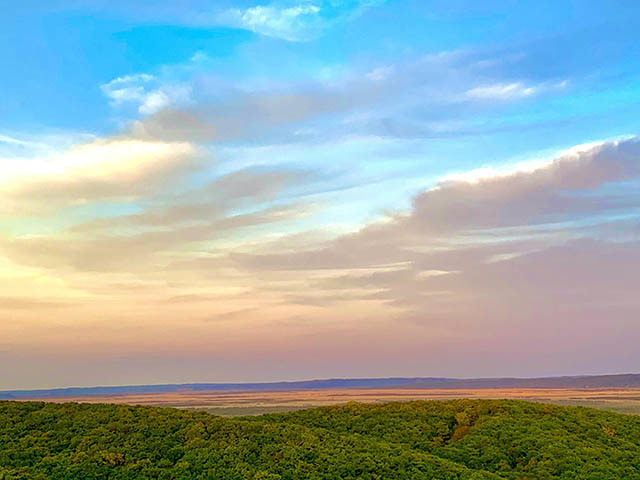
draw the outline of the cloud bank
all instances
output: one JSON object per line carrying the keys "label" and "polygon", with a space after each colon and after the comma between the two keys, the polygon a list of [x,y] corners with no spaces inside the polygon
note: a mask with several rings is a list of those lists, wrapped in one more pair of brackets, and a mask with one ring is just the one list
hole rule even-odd
{"label": "cloud bank", "polygon": [[[56,347],[54,328],[80,353],[91,347],[94,356],[115,348],[135,358],[151,347],[190,359],[221,355],[227,359],[243,354],[246,362],[266,354],[272,362],[292,355],[314,372],[326,371],[310,357],[320,349],[333,348],[336,360],[361,367],[360,359],[376,363],[371,354],[404,358],[394,364],[417,371],[445,368],[447,376],[468,367],[479,354],[484,364],[497,366],[516,349],[521,353],[501,374],[541,372],[564,360],[565,369],[606,369],[624,357],[635,358],[634,338],[640,333],[636,287],[640,280],[636,266],[640,261],[640,143],[636,137],[576,147],[552,159],[510,168],[450,176],[415,196],[409,210],[392,213],[349,234],[338,235],[299,228],[313,211],[308,203],[284,201],[286,191],[314,180],[308,171],[250,169],[225,174],[193,189],[175,191],[130,191],[126,179],[164,178],[167,161],[144,162],[149,145],[137,151],[139,157],[119,157],[113,165],[102,163],[102,151],[120,145],[90,144],[94,180],[103,188],[87,188],[86,164],[77,165],[71,150],[62,185],[55,169],[49,179],[14,183],[8,197],[22,199],[25,191],[48,207],[54,199],[64,206],[78,201],[101,202],[113,195],[139,195],[143,200],[140,211],[112,214],[39,235],[5,235],[0,240],[5,280],[11,271],[24,271],[0,302],[5,342],[23,351]],[[600,345],[617,345],[610,359],[595,358],[591,347],[596,336]],[[121,336],[130,329],[146,336],[144,343],[136,347]],[[53,323],[45,319],[64,306],[64,319]],[[23,321],[42,334],[24,336]],[[265,225],[277,225],[281,235],[275,236]],[[300,224],[295,233],[286,234],[288,227]],[[85,188],[74,188],[74,176]],[[43,347],[40,338],[55,339]]]}

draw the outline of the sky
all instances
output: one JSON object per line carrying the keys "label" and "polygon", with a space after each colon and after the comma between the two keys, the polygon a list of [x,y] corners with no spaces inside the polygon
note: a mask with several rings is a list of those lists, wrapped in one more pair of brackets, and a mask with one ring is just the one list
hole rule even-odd
{"label": "sky", "polygon": [[430,376],[465,377],[530,376],[640,372],[640,91],[640,5],[635,1],[315,0],[181,1],[67,0],[0,1],[0,389],[165,383],[268,381],[340,377]]}

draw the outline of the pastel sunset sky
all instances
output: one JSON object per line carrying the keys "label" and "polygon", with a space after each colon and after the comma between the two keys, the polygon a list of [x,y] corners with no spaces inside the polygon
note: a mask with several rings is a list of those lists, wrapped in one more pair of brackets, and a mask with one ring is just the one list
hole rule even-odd
{"label": "pastel sunset sky", "polygon": [[262,381],[339,377],[432,376],[532,376],[640,371],[640,129],[640,4],[636,1],[319,0],[21,1],[0,0],[0,389],[82,385]]}

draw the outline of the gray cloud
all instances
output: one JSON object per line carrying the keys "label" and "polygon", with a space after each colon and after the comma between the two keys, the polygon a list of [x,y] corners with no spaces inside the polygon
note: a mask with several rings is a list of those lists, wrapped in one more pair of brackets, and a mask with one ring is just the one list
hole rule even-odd
{"label": "gray cloud", "polygon": [[[197,189],[193,189],[176,196],[166,195],[157,195],[144,200],[148,206],[140,213],[97,219],[71,227],[71,232],[98,232],[118,228],[170,227],[183,224],[211,224],[216,221],[219,226],[226,215],[232,217],[232,211],[246,207],[252,207],[275,199],[278,194],[296,181],[304,179],[309,174],[305,172],[290,170],[269,170],[245,169],[226,174]],[[245,215],[237,218],[247,218]],[[230,224],[228,218],[225,223]]]}
{"label": "gray cloud", "polygon": [[143,120],[133,122],[128,131],[127,134],[135,138],[150,140],[160,139],[168,141],[206,142],[215,140],[219,136],[216,128],[212,125],[210,120],[195,112],[165,109],[153,114],[147,117]]}
{"label": "gray cloud", "polygon": [[[640,175],[640,141],[634,139],[618,143],[608,143],[584,152],[557,159],[550,165],[528,172],[518,172],[505,176],[480,180],[476,182],[456,181],[445,182],[432,189],[417,196],[413,202],[413,211],[407,222],[416,230],[431,233],[537,224],[577,219],[582,215],[591,216],[600,212],[632,208],[638,206],[638,197],[606,193],[598,195],[597,188],[609,183],[637,179]],[[593,192],[584,196],[583,192]]]}
{"label": "gray cloud", "polygon": [[295,204],[265,208],[253,213],[231,215],[212,221],[192,226],[174,226],[170,229],[148,230],[133,234],[111,234],[106,226],[109,222],[101,225],[99,230],[88,236],[86,229],[76,228],[70,235],[65,235],[6,238],[0,240],[0,251],[13,261],[20,264],[51,268],[71,269],[82,271],[100,271],[143,272],[163,267],[170,255],[164,259],[156,257],[159,253],[172,254],[186,249],[191,254],[196,254],[199,249],[191,244],[231,237],[241,229],[285,221],[298,218],[303,210]]}
{"label": "gray cloud", "polygon": [[[276,202],[277,197],[290,187],[308,178],[310,173],[298,170],[250,169],[234,171],[214,179],[205,185],[177,194],[168,192],[166,183],[186,175],[185,164],[182,160],[165,167],[162,163],[148,172],[136,173],[135,179],[143,178],[144,182],[119,182],[120,176],[114,175],[98,182],[106,189],[102,189],[90,181],[49,180],[30,184],[13,197],[19,199],[27,193],[40,194],[34,201],[31,211],[40,213],[54,207],[87,201],[105,201],[134,195],[142,209],[140,213],[109,216],[75,224],[64,231],[41,235],[0,237],[0,252],[18,264],[62,270],[105,272],[135,272],[139,274],[160,269],[175,256],[194,255],[199,251],[212,248],[204,245],[212,241],[231,240],[247,229],[293,220],[307,214],[307,208],[301,204]],[[138,183],[146,185],[135,190],[131,188]]]}
{"label": "gray cloud", "polygon": [[[449,180],[415,197],[411,211],[368,226],[353,234],[341,236],[318,247],[282,253],[264,254],[233,253],[229,258],[239,268],[264,277],[325,272],[321,278],[309,277],[301,282],[313,295],[306,295],[283,288],[297,302],[328,306],[338,302],[380,300],[411,313],[411,319],[438,314],[443,319],[474,317],[474,309],[482,308],[507,323],[517,310],[550,313],[557,307],[576,322],[578,310],[592,321],[609,305],[636,314],[640,309],[633,292],[640,278],[635,266],[640,257],[639,196],[637,186],[640,176],[640,142],[636,138],[604,144],[568,154],[534,170],[525,170],[472,180]],[[614,212],[622,218],[612,223],[608,217]],[[540,303],[542,298],[549,302],[545,310]]]}
{"label": "gray cloud", "polygon": [[[178,141],[257,141],[271,143],[315,142],[347,135],[370,135],[405,138],[438,138],[482,133],[499,127],[488,125],[482,127],[466,125],[468,119],[527,97],[560,93],[566,85],[563,78],[552,78],[545,81],[529,82],[520,76],[504,77],[501,73],[502,65],[494,64],[493,52],[460,51],[424,55],[409,61],[387,65],[380,65],[345,73],[339,78],[328,81],[317,80],[271,85],[268,90],[250,86],[224,85],[216,78],[199,75],[194,105],[181,109],[164,110],[133,123],[129,133],[137,138]],[[518,55],[503,55],[500,61],[516,63],[522,60]],[[334,119],[335,114],[341,114],[341,119]],[[483,95],[469,95],[475,91]]]}
{"label": "gray cloud", "polygon": [[338,92],[324,92],[305,91],[296,93],[252,93],[238,92],[232,93],[232,99],[218,105],[201,98],[199,105],[187,110],[178,110],[162,111],[133,123],[128,132],[133,138],[138,138],[165,141],[213,141],[222,142],[238,140],[252,140],[264,138],[280,127],[297,123],[343,109],[349,104],[344,95]]}

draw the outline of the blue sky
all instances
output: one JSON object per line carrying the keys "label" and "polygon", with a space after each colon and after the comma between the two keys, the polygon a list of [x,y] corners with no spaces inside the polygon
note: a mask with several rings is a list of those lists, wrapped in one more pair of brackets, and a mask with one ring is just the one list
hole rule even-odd
{"label": "blue sky", "polygon": [[[362,364],[339,346],[336,358],[353,366],[345,372],[329,362],[300,361],[300,369],[285,367],[291,359],[305,357],[286,343],[314,336],[309,351],[330,351],[330,339],[347,328],[346,338],[378,334],[375,343],[389,333],[429,341],[437,352],[454,343],[476,342],[498,352],[468,374],[462,363],[436,364],[413,343],[411,361],[386,361],[384,374],[461,375],[581,373],[626,369],[621,357],[600,368],[594,363],[580,369],[549,343],[548,362],[533,369],[534,353],[504,369],[509,343],[518,344],[535,320],[514,331],[512,308],[536,310],[533,297],[521,297],[519,306],[473,296],[471,286],[485,283],[499,285],[535,263],[517,264],[545,252],[554,263],[560,248],[573,260],[593,249],[617,263],[621,239],[631,255],[636,255],[638,190],[635,135],[640,131],[640,11],[636,1],[468,1],[300,0],[267,2],[187,0],[168,2],[96,1],[0,2],[0,193],[6,198],[0,213],[0,278],[8,290],[0,299],[0,314],[6,319],[0,353],[10,359],[35,359],[6,382],[11,387],[83,383],[98,371],[102,383],[203,380],[257,380],[374,373],[373,349],[358,349]],[[271,377],[254,369],[249,353],[240,363],[228,346],[204,348],[199,339],[224,336],[244,354],[256,346],[252,332],[269,331],[260,357],[273,365]],[[605,293],[586,315],[593,324],[607,308],[627,310],[615,332],[628,334],[636,327],[626,318],[640,306]],[[61,375],[58,370],[34,374],[43,348],[66,366],[80,358],[96,369]],[[181,360],[184,369],[148,368],[149,357]],[[134,359],[130,377],[108,365],[123,356]],[[424,299],[454,294],[462,310]],[[306,253],[327,262],[312,269],[300,263]],[[128,342],[130,330],[150,338],[142,347]],[[472,323],[468,337],[456,338],[451,328]],[[505,268],[502,273],[477,267],[478,258]],[[207,318],[227,319],[242,317],[227,330]],[[231,358],[243,366],[224,374],[218,369]],[[209,366],[213,373],[191,374],[193,364]],[[336,311],[351,315],[349,323],[334,324]],[[592,341],[585,337],[577,349],[586,357]],[[43,312],[70,320],[35,321]],[[159,314],[159,300],[178,299]],[[573,292],[562,303],[574,315]],[[184,335],[179,346],[170,347],[172,335]],[[332,286],[341,282],[347,293],[336,294]],[[434,259],[425,252],[455,252]],[[568,319],[560,336],[577,326]],[[486,315],[501,319],[501,331]],[[535,289],[524,280],[520,293]],[[467,258],[471,247],[484,250]],[[186,327],[175,320],[192,318]]]}
{"label": "blue sky", "polygon": [[[5,67],[0,86],[4,93],[0,113],[0,133],[20,139],[45,136],[112,135],[126,130],[129,123],[163,108],[216,108],[227,117],[247,96],[290,94],[304,96],[316,103],[273,126],[264,117],[249,127],[256,133],[215,142],[211,148],[247,147],[234,155],[224,154],[230,164],[251,165],[252,149],[265,144],[273,148],[259,164],[274,165],[285,150],[303,149],[305,158],[284,155],[293,163],[334,174],[338,184],[349,183],[355,169],[364,181],[378,182],[382,176],[408,180],[404,190],[366,208],[367,215],[381,208],[401,206],[408,193],[448,173],[501,164],[582,143],[637,132],[640,68],[634,2],[616,2],[615,9],[596,2],[539,2],[525,6],[516,2],[397,2],[367,1],[287,2],[267,4],[192,1],[157,5],[153,2],[33,2],[9,9],[1,24],[0,60]],[[141,98],[118,102],[106,95],[105,86],[119,78],[138,77],[123,87],[144,89],[144,95],[167,89],[160,106],[143,107]],[[403,188],[391,182],[390,190]]]}
{"label": "blue sky", "polygon": [[[468,81],[537,85],[567,80],[569,88],[548,91],[539,98],[500,106],[500,112],[486,113],[488,119],[504,118],[502,126],[517,122],[544,124],[559,120],[575,122],[569,133],[588,138],[599,135],[584,124],[594,122],[584,117],[619,114],[618,110],[636,99],[638,68],[637,26],[633,20],[634,2],[616,2],[615,8],[598,2],[539,2],[525,7],[515,2],[483,2],[483,7],[473,6],[478,2],[354,2],[301,3],[319,9],[317,14],[300,15],[289,21],[279,18],[284,10],[301,7],[295,3],[268,4],[263,23],[268,24],[267,14],[274,17],[272,30],[250,27],[225,16],[225,12],[249,10],[259,5],[236,3],[181,2],[165,8],[144,2],[29,2],[26,7],[8,6],[1,21],[0,59],[4,66],[1,129],[27,134],[62,129],[107,133],[116,129],[114,114],[99,87],[115,78],[144,73],[161,76],[166,80],[192,81],[199,75],[211,75],[228,84],[265,82],[302,86],[326,78],[340,80],[346,76],[416,61],[424,56],[457,51],[468,52],[469,60],[502,61],[502,65],[491,68]],[[195,55],[207,56],[209,62],[186,73],[179,70]],[[579,100],[586,96],[592,99],[588,104]]]}

